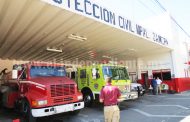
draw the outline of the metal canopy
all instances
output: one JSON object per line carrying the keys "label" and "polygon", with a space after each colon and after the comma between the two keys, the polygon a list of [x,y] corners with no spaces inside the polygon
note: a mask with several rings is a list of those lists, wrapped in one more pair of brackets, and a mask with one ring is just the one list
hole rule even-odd
{"label": "metal canopy", "polygon": [[[134,35],[112,27],[96,21],[74,13],[49,5],[39,0],[1,0],[0,3],[0,58],[3,59],[29,60],[44,61],[50,61],[55,60],[58,62],[64,60],[74,60],[78,57],[78,60],[102,60],[110,58],[116,58],[122,60],[131,59],[156,53],[167,52],[171,49],[164,47],[163,46]],[[75,40],[67,38],[70,34],[74,34],[82,36],[88,39],[84,41]],[[56,49],[61,49],[63,53],[50,52],[46,50],[46,47]]]}

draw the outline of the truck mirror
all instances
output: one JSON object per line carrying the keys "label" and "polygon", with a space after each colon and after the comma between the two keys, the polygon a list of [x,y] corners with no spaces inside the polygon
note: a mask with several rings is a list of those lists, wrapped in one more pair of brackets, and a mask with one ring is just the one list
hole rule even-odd
{"label": "truck mirror", "polygon": [[12,70],[12,79],[17,79],[18,77],[18,71],[16,70]]}

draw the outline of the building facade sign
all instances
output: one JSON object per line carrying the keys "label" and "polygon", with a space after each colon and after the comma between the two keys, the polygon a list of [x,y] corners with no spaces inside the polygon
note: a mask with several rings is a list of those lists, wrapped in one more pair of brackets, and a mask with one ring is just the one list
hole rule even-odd
{"label": "building facade sign", "polygon": [[127,32],[130,32],[137,35],[155,42],[165,46],[168,46],[169,44],[168,40],[160,35],[146,29],[140,25],[135,23],[121,15],[118,14],[101,6],[94,2],[94,0],[41,0],[55,6],[80,14],[96,20],[112,26],[118,28]]}

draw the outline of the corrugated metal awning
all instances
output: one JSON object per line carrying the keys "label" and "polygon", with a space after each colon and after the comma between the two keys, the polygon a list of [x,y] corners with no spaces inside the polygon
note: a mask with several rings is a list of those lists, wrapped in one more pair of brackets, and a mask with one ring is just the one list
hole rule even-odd
{"label": "corrugated metal awning", "polygon": [[[79,60],[102,60],[108,58],[116,58],[120,60],[132,59],[143,56],[156,53],[165,52],[169,51],[170,49],[149,41],[143,38],[123,31],[80,15],[52,6],[39,0],[0,0],[0,58],[3,59],[35,60],[40,61],[50,61],[55,60],[58,62],[64,60],[76,60],[76,58]],[[88,39],[84,41],[80,41],[67,38],[71,34],[75,34],[86,38]],[[60,49],[63,51],[61,53],[50,52],[46,50],[47,47],[51,48]]]}

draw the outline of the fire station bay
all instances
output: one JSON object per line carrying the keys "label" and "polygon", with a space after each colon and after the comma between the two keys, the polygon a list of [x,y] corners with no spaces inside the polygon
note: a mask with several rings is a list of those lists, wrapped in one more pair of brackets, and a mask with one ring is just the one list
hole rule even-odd
{"label": "fire station bay", "polygon": [[189,38],[172,20],[169,13],[165,13],[148,19],[139,24],[119,13],[94,0],[1,0],[0,3],[0,56],[0,70],[6,68],[11,72],[14,64],[21,64],[29,62],[50,62],[64,64],[68,72],[74,71],[79,67],[86,65],[101,64],[107,64],[122,65],[126,67],[131,81],[140,83],[147,89],[149,88],[151,79],[154,77],[158,77],[163,81],[162,83],[167,85],[170,91],[177,92],[177,93],[190,90],[189,49]]}

